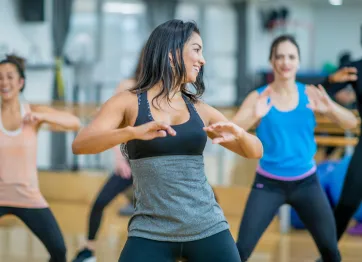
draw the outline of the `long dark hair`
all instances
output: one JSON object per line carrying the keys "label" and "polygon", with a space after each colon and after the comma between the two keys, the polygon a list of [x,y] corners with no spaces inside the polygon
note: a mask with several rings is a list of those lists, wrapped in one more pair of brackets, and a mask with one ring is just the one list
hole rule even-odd
{"label": "long dark hair", "polygon": [[132,78],[133,78],[137,81],[139,78],[141,74],[142,63],[142,59],[144,47],[141,50],[141,51],[139,55],[135,70],[133,73]]}
{"label": "long dark hair", "polygon": [[[189,98],[192,103],[196,103],[204,92],[205,88],[203,80],[203,68],[202,66],[196,80],[197,81],[191,84],[195,87],[196,93],[189,91],[185,82],[187,78],[182,52],[185,44],[189,39],[193,33],[201,34],[195,22],[185,22],[175,19],[166,22],[158,26],[151,34],[144,47],[141,57],[141,63],[140,74],[136,84],[130,91],[134,93],[141,93],[147,91],[160,82],[162,83],[162,90],[152,101],[152,105],[155,99],[166,97],[167,101],[170,102],[169,95],[173,87],[177,86],[181,86],[181,92]],[[173,62],[171,66],[169,56],[171,52]]]}
{"label": "long dark hair", "polygon": [[272,59],[275,54],[277,47],[278,49],[279,44],[285,42],[289,42],[296,46],[298,53],[299,59],[300,61],[300,49],[298,44],[294,37],[292,35],[284,34],[286,35],[282,35],[274,39],[271,46],[269,56],[269,60],[273,60]]}
{"label": "long dark hair", "polygon": [[5,59],[0,61],[0,65],[3,64],[11,64],[15,66],[17,71],[19,75],[24,81],[23,87],[22,87],[21,91],[22,93],[25,87],[25,59],[16,55],[12,54],[9,54],[8,56],[7,54]]}

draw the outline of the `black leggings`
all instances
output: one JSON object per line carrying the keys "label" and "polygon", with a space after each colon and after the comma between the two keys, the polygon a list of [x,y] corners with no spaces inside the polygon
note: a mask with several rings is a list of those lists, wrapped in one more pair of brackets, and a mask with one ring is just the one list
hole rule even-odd
{"label": "black leggings", "polygon": [[123,249],[118,262],[175,262],[179,259],[187,259],[187,262],[219,262],[223,261],[232,262],[240,262],[240,260],[236,246],[229,230],[226,230],[219,233],[201,240],[180,243],[176,242],[167,242],[151,240],[137,237],[129,237]]}
{"label": "black leggings", "polygon": [[7,215],[14,215],[23,221],[27,226],[39,239],[43,243],[50,255],[50,262],[66,262],[66,248],[62,234],[58,225],[50,209],[48,208],[43,208],[39,209],[33,208],[28,208],[6,207],[0,206],[0,217]]}
{"label": "black leggings", "polygon": [[362,198],[362,177],[361,170],[362,148],[362,142],[359,142],[351,159],[344,182],[342,192],[338,203],[334,211],[335,218],[337,231],[337,236],[338,240],[341,238],[347,227],[351,218],[357,210],[361,202]]}
{"label": "black leggings", "polygon": [[131,186],[133,182],[132,178],[128,179],[125,179],[118,175],[112,174],[99,193],[93,205],[90,214],[89,221],[88,240],[94,240],[98,231],[101,221],[103,213],[104,208],[119,194],[124,191]]}
{"label": "black leggings", "polygon": [[321,187],[316,174],[314,174],[304,179],[296,181],[283,181],[266,178],[259,174],[257,174],[250,194],[245,209],[238,235],[237,245],[242,261],[247,261],[261,236],[277,213],[280,206],[286,203],[291,205],[295,209],[302,221],[310,232],[318,248],[324,262],[341,261],[340,255],[337,244],[337,239],[334,219],[332,209],[322,188]]}

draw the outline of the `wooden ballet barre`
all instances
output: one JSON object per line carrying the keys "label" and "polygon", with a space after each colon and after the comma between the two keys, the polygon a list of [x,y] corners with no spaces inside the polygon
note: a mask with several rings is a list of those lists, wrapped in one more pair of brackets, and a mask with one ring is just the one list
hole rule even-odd
{"label": "wooden ballet barre", "polygon": [[355,146],[358,142],[358,138],[354,137],[336,137],[320,136],[318,134],[315,138],[316,143],[320,146],[334,146],[338,147],[351,146]]}
{"label": "wooden ballet barre", "polygon": [[64,102],[53,102],[55,103],[47,104],[43,104],[37,103],[34,105],[43,105],[50,106],[56,109],[73,113],[74,114],[79,117],[90,116],[94,115],[96,111],[100,108],[100,105],[94,104],[68,104]]}
{"label": "wooden ballet barre", "polygon": [[[354,146],[358,143],[359,139],[356,137],[333,136],[329,136],[315,135],[315,140],[318,146],[334,146],[341,147],[350,146]],[[248,132],[255,135],[255,131]]]}
{"label": "wooden ballet barre", "polygon": [[[337,126],[326,126],[318,125],[315,129],[315,133],[319,133],[319,134],[323,133],[336,135],[335,134],[343,135],[347,132],[344,129]],[[361,134],[360,133],[360,131],[359,127],[357,127],[355,128],[350,130],[346,130],[352,134],[357,135]]]}
{"label": "wooden ballet barre", "polygon": [[[326,117],[318,117],[317,115],[316,120],[316,122],[319,124],[334,124],[331,120]],[[361,124],[361,120],[359,116],[358,119],[358,120],[357,124],[359,125]]]}

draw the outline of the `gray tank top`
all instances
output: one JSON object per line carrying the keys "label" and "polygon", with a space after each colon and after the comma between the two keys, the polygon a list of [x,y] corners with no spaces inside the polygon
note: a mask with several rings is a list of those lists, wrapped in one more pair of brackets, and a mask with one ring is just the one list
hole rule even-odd
{"label": "gray tank top", "polygon": [[[161,241],[170,241],[181,242],[202,239],[228,229],[229,226],[220,207],[216,201],[213,191],[206,178],[204,168],[203,153],[208,135],[202,129],[204,125],[195,108],[185,95],[184,99],[190,114],[189,120],[183,124],[172,126],[178,134],[174,137],[170,136],[147,141],[139,140],[132,140],[127,143],[127,151],[132,171],[135,199],[135,212],[129,222],[129,236],[140,237]],[[138,94],[139,102],[139,110],[135,126],[141,125],[154,120],[150,111],[146,92]]]}

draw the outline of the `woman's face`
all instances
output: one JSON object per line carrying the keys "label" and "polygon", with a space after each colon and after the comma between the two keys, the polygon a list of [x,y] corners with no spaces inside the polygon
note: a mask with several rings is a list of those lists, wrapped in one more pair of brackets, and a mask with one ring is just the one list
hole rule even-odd
{"label": "woman's face", "polygon": [[183,51],[183,58],[187,76],[186,81],[188,83],[192,82],[190,83],[196,82],[197,77],[201,69],[201,68],[206,62],[203,56],[202,49],[203,45],[202,40],[199,34],[193,32],[189,40],[185,43]]}
{"label": "woman's face", "polygon": [[299,59],[298,48],[294,44],[289,41],[285,41],[278,44],[275,49],[272,57],[271,62],[273,69],[275,77],[283,80],[287,80],[295,78],[297,71],[299,67]]}
{"label": "woman's face", "polygon": [[24,79],[21,78],[16,68],[16,66],[10,63],[3,63],[5,64],[0,64],[0,95],[3,101],[6,100],[10,100],[18,96],[18,95],[22,88],[24,84]]}

